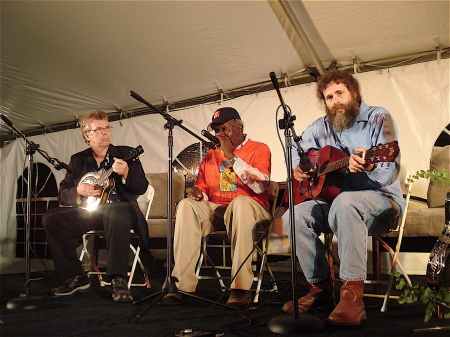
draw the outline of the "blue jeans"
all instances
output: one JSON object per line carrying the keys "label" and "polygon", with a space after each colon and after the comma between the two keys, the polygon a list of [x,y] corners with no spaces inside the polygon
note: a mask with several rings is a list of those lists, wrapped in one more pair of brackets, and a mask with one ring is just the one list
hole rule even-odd
{"label": "blue jeans", "polygon": [[[340,193],[331,204],[321,200],[309,200],[294,206],[296,254],[305,277],[309,283],[316,283],[330,276],[330,272],[325,255],[325,248],[320,238],[321,233],[334,233],[338,240],[338,252],[340,260],[340,278],[349,281],[357,281],[366,279],[367,265],[367,236],[369,235],[385,233],[396,226],[399,211],[394,202],[380,192],[373,190],[351,191]],[[285,230],[290,238],[291,232],[289,210],[283,216]]]}

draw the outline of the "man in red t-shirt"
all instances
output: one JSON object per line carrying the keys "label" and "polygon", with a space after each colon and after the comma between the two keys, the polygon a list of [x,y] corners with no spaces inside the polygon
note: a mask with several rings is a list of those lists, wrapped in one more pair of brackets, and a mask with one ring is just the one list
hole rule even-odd
{"label": "man in red t-shirt", "polygon": [[[232,265],[231,274],[234,279],[231,285],[231,292],[227,304],[237,309],[246,308],[250,302],[250,289],[253,282],[253,273],[251,267],[251,257],[247,258],[253,247],[253,229],[258,223],[268,224],[271,218],[266,190],[269,184],[271,165],[271,154],[267,145],[250,140],[243,131],[244,126],[238,113],[234,108],[227,107],[216,110],[207,129],[213,130],[221,145],[209,151],[200,165],[199,172],[195,186],[187,192],[187,197],[180,202],[177,209],[174,236],[174,256],[175,264],[171,275],[177,279],[176,283],[178,290],[188,293],[194,293],[198,282],[195,272],[195,268],[200,252],[201,238],[215,230],[226,228],[232,245]],[[166,303],[181,303],[185,298],[184,294],[178,292],[167,294],[162,300]]]}

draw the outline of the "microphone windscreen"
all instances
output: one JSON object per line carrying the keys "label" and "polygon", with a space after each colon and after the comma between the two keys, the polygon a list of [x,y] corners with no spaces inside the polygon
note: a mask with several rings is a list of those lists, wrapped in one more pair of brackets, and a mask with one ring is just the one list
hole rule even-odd
{"label": "microphone windscreen", "polygon": [[205,130],[203,130],[202,129],[201,134],[204,136],[209,140],[216,145],[220,145],[220,140],[216,137],[212,135],[212,134]]}
{"label": "microphone windscreen", "polygon": [[270,72],[270,77],[272,82],[275,89],[279,89],[279,85],[278,80],[276,76],[275,72]]}

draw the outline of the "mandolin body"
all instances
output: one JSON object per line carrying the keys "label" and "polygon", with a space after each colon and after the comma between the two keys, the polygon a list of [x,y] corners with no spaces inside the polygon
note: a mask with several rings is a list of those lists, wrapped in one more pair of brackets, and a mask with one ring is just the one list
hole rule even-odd
{"label": "mandolin body", "polygon": [[102,169],[97,172],[89,172],[84,175],[80,180],[79,185],[84,183],[88,183],[96,186],[96,188],[101,189],[101,193],[98,197],[91,196],[85,197],[81,196],[81,201],[80,208],[90,211],[101,210],[106,203],[107,202],[110,190],[114,187],[114,180],[110,178],[102,179],[105,174],[105,170]]}

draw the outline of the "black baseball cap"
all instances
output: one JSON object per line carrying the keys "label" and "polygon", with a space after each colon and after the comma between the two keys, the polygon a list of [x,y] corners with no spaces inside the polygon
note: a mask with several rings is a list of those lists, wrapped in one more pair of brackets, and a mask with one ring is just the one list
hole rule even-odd
{"label": "black baseball cap", "polygon": [[216,126],[223,124],[233,119],[241,119],[239,113],[233,108],[229,107],[225,107],[219,109],[215,111],[212,118],[212,122],[208,125],[208,131],[212,131],[213,127]]}

